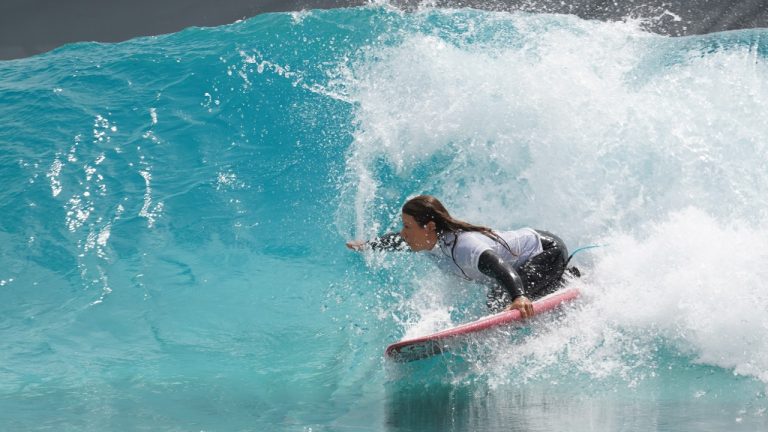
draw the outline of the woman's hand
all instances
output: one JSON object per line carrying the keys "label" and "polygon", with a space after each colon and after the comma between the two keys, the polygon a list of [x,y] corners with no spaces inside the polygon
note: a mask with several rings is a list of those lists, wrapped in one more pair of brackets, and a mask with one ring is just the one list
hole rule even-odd
{"label": "woman's hand", "polygon": [[353,240],[346,243],[346,247],[352,250],[359,251],[363,250],[366,246],[366,242],[361,240]]}
{"label": "woman's hand", "polygon": [[516,309],[520,311],[522,318],[527,318],[533,316],[534,312],[533,305],[530,299],[524,296],[517,296],[514,300],[510,305],[505,308],[505,310],[511,310]]}

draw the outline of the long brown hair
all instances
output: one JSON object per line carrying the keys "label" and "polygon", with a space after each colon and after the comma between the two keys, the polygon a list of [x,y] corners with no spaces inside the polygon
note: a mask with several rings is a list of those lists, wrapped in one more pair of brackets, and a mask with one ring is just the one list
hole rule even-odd
{"label": "long brown hair", "polygon": [[[517,255],[511,249],[505,240],[489,228],[482,226],[472,224],[453,218],[442,203],[435,197],[428,195],[420,195],[408,200],[402,207],[402,212],[411,216],[421,227],[425,226],[430,222],[434,222],[439,236],[448,233],[456,234],[459,232],[480,232],[505,247],[513,256]],[[456,246],[457,241],[454,241],[451,250],[451,258],[455,261],[454,251]]]}
{"label": "long brown hair", "polygon": [[402,212],[413,217],[420,226],[425,226],[430,222],[434,222],[438,233],[454,233],[458,231],[471,231],[480,232],[486,235],[493,237],[494,235],[491,229],[483,226],[475,225],[453,218],[445,207],[438,199],[433,196],[427,195],[420,195],[408,200],[402,207]]}

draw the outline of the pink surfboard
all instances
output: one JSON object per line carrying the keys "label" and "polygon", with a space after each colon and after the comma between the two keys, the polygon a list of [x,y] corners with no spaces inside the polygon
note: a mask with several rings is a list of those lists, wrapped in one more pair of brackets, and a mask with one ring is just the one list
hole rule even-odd
{"label": "pink surfboard", "polygon": [[[387,347],[385,353],[387,357],[399,362],[407,362],[426,358],[444,352],[452,342],[465,336],[492,328],[521,320],[521,314],[517,309],[498,313],[461,325],[424,336],[400,341]],[[572,300],[579,295],[579,290],[574,287],[558,291],[533,302],[534,316],[551,310],[559,306],[564,302]]]}

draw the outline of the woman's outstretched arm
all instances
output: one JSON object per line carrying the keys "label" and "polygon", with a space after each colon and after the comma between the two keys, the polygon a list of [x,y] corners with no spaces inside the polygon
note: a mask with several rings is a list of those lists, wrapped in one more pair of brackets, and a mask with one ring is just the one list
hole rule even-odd
{"label": "woman's outstretched arm", "polygon": [[347,242],[346,245],[349,249],[360,251],[370,247],[373,250],[404,250],[407,246],[404,240],[399,233],[389,233],[370,241],[355,240]]}

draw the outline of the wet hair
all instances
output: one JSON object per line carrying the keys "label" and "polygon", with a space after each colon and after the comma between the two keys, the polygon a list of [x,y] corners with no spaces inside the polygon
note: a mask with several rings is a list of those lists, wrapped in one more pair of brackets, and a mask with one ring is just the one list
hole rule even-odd
{"label": "wet hair", "polygon": [[[443,204],[435,197],[428,195],[420,195],[408,200],[402,207],[402,212],[412,217],[420,226],[424,227],[430,222],[434,222],[438,236],[442,236],[446,233],[458,234],[460,232],[480,232],[505,247],[513,256],[517,255],[511,249],[505,240],[489,228],[482,226],[472,224],[453,218]],[[456,265],[461,269],[456,262],[454,251],[458,241],[454,241],[451,250],[451,257]]]}
{"label": "wet hair", "polygon": [[430,222],[434,222],[438,233],[444,233],[449,232],[454,233],[458,231],[471,231],[480,232],[487,235],[493,232],[489,228],[472,224],[453,218],[443,204],[435,197],[428,195],[420,195],[408,200],[402,207],[402,212],[413,217],[420,226],[424,227]]}

